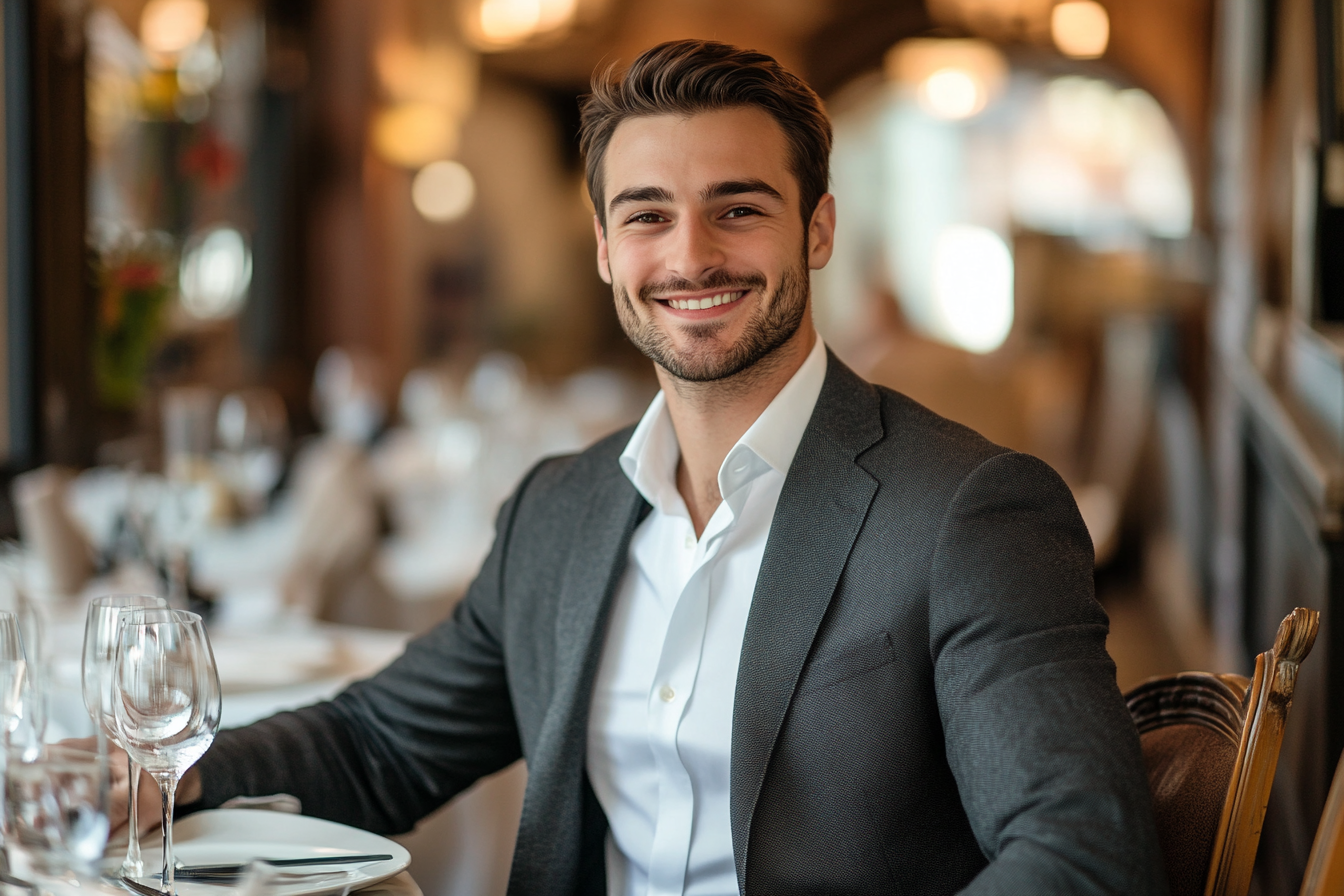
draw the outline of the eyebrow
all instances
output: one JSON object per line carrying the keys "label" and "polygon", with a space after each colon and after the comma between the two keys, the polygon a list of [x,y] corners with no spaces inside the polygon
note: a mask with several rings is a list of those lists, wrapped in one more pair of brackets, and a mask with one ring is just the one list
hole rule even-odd
{"label": "eyebrow", "polygon": [[748,179],[720,182],[710,185],[700,192],[701,201],[707,202],[715,199],[745,194],[760,193],[771,197],[779,201],[783,201],[783,197],[780,192],[764,181],[759,179]]}
{"label": "eyebrow", "polygon": [[624,190],[614,196],[608,204],[608,209],[614,209],[621,204],[646,202],[663,203],[671,203],[673,199],[672,194],[664,188],[652,186],[640,186]]}
{"label": "eyebrow", "polygon": [[[700,201],[707,202],[720,198],[757,193],[766,195],[783,202],[783,195],[768,183],[759,179],[746,179],[719,182],[709,185],[700,192]],[[615,195],[608,204],[609,211],[623,204],[632,203],[672,203],[675,199],[670,192],[662,187],[650,186],[639,186],[626,189]]]}

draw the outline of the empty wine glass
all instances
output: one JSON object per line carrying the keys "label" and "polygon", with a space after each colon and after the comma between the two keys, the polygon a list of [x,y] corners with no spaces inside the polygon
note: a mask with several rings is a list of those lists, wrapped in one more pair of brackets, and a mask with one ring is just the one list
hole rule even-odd
{"label": "empty wine glass", "polygon": [[15,709],[21,684],[24,677],[26,662],[18,619],[13,612],[0,612],[0,711],[3,715],[3,729],[7,732],[10,726],[10,718]]}
{"label": "empty wine glass", "polygon": [[109,835],[107,753],[56,744],[29,749],[13,745],[7,749],[4,788],[6,851],[12,871],[21,879],[42,885],[44,892],[63,879],[94,880]]}
{"label": "empty wine glass", "polygon": [[6,746],[20,746],[31,750],[42,744],[46,720],[45,692],[36,674],[36,667],[23,637],[21,620],[12,612],[2,611],[0,615],[0,733]]}
{"label": "empty wine glass", "polygon": [[[85,706],[96,726],[108,737],[125,749],[118,738],[112,701],[113,665],[117,643],[118,623],[124,610],[167,607],[166,601],[158,596],[137,594],[119,594],[99,597],[90,602],[87,612],[82,661],[82,689]],[[122,874],[133,877],[142,876],[144,871],[139,841],[138,810],[139,768],[127,752],[130,793],[129,810],[129,835],[127,853],[122,868]]]}
{"label": "empty wine glass", "polygon": [[175,893],[172,823],[175,794],[180,777],[208,750],[220,723],[221,693],[214,657],[200,616],[190,612],[166,609],[137,609],[121,613],[113,678],[113,704],[118,739],[127,751],[159,784],[162,799],[163,887],[168,894]]}

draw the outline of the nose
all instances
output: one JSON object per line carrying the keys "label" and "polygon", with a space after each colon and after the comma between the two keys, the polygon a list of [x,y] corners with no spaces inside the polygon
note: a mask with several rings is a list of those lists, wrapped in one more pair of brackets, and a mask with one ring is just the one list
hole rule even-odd
{"label": "nose", "polygon": [[692,281],[702,280],[706,275],[724,265],[726,258],[716,232],[710,224],[696,216],[689,216],[679,221],[671,234],[665,263],[669,272],[679,278]]}

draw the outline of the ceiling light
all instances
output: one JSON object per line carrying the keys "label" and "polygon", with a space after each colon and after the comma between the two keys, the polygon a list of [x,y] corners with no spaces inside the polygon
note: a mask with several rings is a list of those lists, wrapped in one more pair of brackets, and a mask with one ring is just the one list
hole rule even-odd
{"label": "ceiling light", "polygon": [[538,35],[557,31],[572,22],[578,8],[578,0],[481,0],[464,19],[467,33],[482,50],[502,50],[517,46]]}
{"label": "ceiling light", "polygon": [[205,0],[150,0],[143,8],[140,19],[140,35],[142,44],[151,55],[162,57],[173,57],[185,50],[201,38],[207,26],[209,14],[209,9]]}
{"label": "ceiling light", "polygon": [[480,7],[479,20],[481,33],[487,40],[498,43],[507,43],[526,39],[537,29],[541,21],[542,7],[540,0],[483,0]]}
{"label": "ceiling light", "polygon": [[914,92],[923,108],[934,117],[952,120],[968,118],[982,111],[1001,90],[1007,75],[1007,65],[1000,51],[988,42],[972,39],[943,39],[919,38],[902,41],[887,54],[886,67],[889,77]]}
{"label": "ceiling light", "polygon": [[1109,38],[1109,17],[1104,7],[1093,0],[1067,0],[1054,7],[1051,17],[1051,31],[1054,42],[1061,53],[1072,58],[1083,59],[1099,58],[1105,53]]}
{"label": "ceiling light", "polygon": [[920,95],[926,107],[938,117],[951,120],[967,118],[983,109],[987,99],[985,86],[978,81],[973,72],[957,68],[944,68],[932,73],[921,86]]}
{"label": "ceiling light", "polygon": [[441,160],[429,164],[419,171],[412,182],[412,200],[417,210],[426,219],[433,222],[445,222],[455,220],[463,216],[471,207],[475,193],[474,179],[466,167],[455,161]]}

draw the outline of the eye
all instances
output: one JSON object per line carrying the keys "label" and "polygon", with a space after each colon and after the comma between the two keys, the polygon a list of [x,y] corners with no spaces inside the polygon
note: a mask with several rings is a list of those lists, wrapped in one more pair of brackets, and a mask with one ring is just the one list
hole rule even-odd
{"label": "eye", "polygon": [[723,217],[730,218],[740,218],[750,216],[755,216],[761,214],[758,210],[750,207],[742,206],[731,208]]}
{"label": "eye", "polygon": [[653,212],[642,212],[631,217],[627,223],[638,224],[654,224],[666,221],[664,217],[657,213]]}

